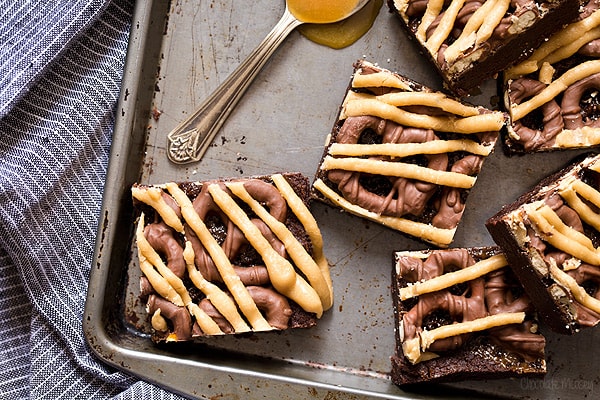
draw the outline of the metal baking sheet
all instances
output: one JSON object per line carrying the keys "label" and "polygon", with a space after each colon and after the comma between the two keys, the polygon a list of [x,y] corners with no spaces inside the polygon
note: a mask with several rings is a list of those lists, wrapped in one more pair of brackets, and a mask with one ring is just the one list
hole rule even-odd
{"label": "metal baking sheet", "polygon": [[[409,399],[487,397],[546,399],[595,398],[600,391],[600,347],[593,346],[599,329],[589,329],[573,337],[561,337],[548,333],[548,377],[543,380],[522,379],[430,385],[417,391],[403,391],[391,383],[388,376],[394,345],[392,302],[389,295],[393,251],[422,249],[426,246],[378,225],[339,212],[319,203],[312,207],[323,234],[334,283],[335,304],[314,329],[262,334],[242,338],[218,337],[191,344],[153,345],[149,338],[142,307],[136,297],[137,273],[131,247],[133,220],[129,188],[133,182],[158,183],[173,180],[201,180],[298,170],[312,178],[345,91],[356,59],[364,58],[435,88],[441,88],[439,79],[384,5],[373,28],[358,43],[339,51],[317,45],[294,31],[253,83],[199,164],[172,165],[166,157],[166,134],[196,108],[266,35],[284,11],[284,1],[257,0],[252,2],[167,0],[137,1],[116,123],[95,255],[84,318],[84,330],[92,351],[106,363],[190,398],[237,398]],[[470,198],[453,246],[481,246],[493,244],[482,223],[492,214],[542,177],[566,163],[575,153],[557,153],[508,158],[498,149],[486,162]],[[487,106],[498,101],[491,81],[472,102]]]}

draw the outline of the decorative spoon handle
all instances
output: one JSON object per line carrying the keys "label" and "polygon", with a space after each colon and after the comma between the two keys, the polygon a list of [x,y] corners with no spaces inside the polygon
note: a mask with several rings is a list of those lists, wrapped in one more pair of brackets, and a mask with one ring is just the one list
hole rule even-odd
{"label": "decorative spoon handle", "polygon": [[215,90],[197,110],[167,135],[168,143],[167,155],[172,162],[178,164],[183,164],[200,160],[223,124],[239,100],[270,57],[292,30],[301,24],[286,8],[283,16],[267,36],[236,70]]}

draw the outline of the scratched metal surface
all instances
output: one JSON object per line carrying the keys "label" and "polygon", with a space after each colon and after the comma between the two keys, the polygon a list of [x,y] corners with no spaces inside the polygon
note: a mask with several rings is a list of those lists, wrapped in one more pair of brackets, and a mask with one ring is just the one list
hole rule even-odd
{"label": "scratched metal surface", "polygon": [[[266,35],[283,11],[283,1],[261,0],[235,4],[230,0],[201,1],[159,0],[137,3],[129,55],[119,108],[94,265],[83,326],[92,349],[106,362],[189,397],[224,398],[312,398],[345,399],[374,398],[416,399],[440,397],[438,388],[406,393],[390,383],[387,375],[394,346],[392,303],[389,294],[393,251],[423,249],[424,245],[377,225],[339,212],[319,203],[312,207],[322,231],[334,281],[335,303],[316,328],[242,338],[219,337],[191,345],[155,346],[148,339],[143,307],[138,301],[136,257],[131,255],[132,214],[128,189],[133,182],[158,183],[173,180],[201,180],[222,177],[247,176],[297,170],[312,178],[322,153],[322,146],[336,116],[356,59],[362,57],[439,89],[439,80],[384,5],[373,29],[357,43],[343,50],[333,50],[314,44],[297,33],[292,34],[267,65],[232,114],[201,162],[182,166],[169,163],[166,156],[166,133],[182,120],[220,83]],[[593,344],[598,330],[591,329],[572,338],[548,335],[549,375],[544,381],[512,380],[465,382],[441,386],[443,398],[481,397],[494,396],[540,399],[593,397],[600,389],[597,373],[600,356]],[[500,207],[575,155],[571,153],[508,158],[498,149],[487,161],[472,194],[453,246],[479,246],[493,244],[482,223]],[[491,82],[473,102],[489,106],[495,91]]]}

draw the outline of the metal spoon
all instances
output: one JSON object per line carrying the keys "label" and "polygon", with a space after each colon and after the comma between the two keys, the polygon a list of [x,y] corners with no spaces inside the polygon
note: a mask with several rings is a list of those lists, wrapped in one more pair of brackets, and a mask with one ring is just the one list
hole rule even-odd
{"label": "metal spoon", "polygon": [[[168,143],[167,155],[172,162],[178,164],[183,164],[200,160],[230,113],[251,83],[275,51],[292,30],[304,23],[293,16],[288,9],[288,5],[286,0],[285,12],[280,20],[268,35],[237,69],[214,91],[197,110],[167,135]],[[370,0],[360,0],[354,10],[344,17],[322,23],[334,23],[347,18],[359,11]]]}

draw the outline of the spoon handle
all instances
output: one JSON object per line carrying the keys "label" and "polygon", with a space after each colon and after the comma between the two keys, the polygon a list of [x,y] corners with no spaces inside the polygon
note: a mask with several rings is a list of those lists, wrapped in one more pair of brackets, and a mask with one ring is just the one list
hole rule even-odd
{"label": "spoon handle", "polygon": [[267,36],[236,70],[213,92],[197,110],[167,135],[168,143],[167,155],[172,162],[178,164],[183,164],[200,160],[223,124],[239,100],[270,57],[292,30],[302,23],[295,18],[286,8],[283,16]]}

